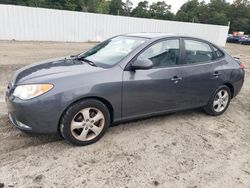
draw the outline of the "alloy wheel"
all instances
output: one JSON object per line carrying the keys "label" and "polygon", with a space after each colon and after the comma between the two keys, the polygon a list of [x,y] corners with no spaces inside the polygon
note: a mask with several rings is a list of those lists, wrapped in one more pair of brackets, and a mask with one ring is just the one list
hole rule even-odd
{"label": "alloy wheel", "polygon": [[227,106],[229,101],[229,95],[227,90],[223,89],[219,91],[218,91],[216,95],[215,96],[213,104],[214,111],[218,112],[222,112]]}
{"label": "alloy wheel", "polygon": [[105,119],[104,115],[99,109],[91,107],[87,108],[85,108],[79,111],[74,117],[71,122],[71,132],[72,134],[77,140],[82,141],[89,141],[97,137],[102,131],[104,127],[105,123]]}

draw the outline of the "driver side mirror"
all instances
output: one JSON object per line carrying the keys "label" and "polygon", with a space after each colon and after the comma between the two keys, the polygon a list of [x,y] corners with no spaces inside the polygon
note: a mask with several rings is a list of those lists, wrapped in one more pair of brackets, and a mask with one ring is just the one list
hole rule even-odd
{"label": "driver side mirror", "polygon": [[144,70],[151,69],[153,67],[153,63],[152,61],[148,59],[140,60],[136,59],[138,60],[136,60],[132,63],[130,67],[132,71],[133,70]]}

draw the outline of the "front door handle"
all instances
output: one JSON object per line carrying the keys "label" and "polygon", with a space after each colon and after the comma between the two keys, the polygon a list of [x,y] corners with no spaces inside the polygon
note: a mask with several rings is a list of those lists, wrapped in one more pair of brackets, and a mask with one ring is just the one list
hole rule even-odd
{"label": "front door handle", "polygon": [[174,83],[178,83],[181,79],[182,81],[182,77],[174,76],[175,77],[171,78],[171,82],[172,80]]}

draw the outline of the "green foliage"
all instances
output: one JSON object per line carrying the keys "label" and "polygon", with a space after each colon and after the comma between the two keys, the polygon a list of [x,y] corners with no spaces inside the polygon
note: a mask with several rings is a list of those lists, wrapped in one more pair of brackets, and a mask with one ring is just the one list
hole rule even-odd
{"label": "green foliage", "polygon": [[122,2],[122,0],[111,0],[110,2],[109,9],[109,13],[113,15],[123,15],[124,13],[124,9],[125,3]]}
{"label": "green foliage", "polygon": [[171,8],[171,5],[166,4],[165,1],[159,1],[155,3],[153,3],[150,7],[150,11],[149,9],[151,17],[151,18],[158,19],[172,19],[174,18],[174,14],[170,12]]}
{"label": "green foliage", "polygon": [[230,6],[230,11],[227,15],[230,20],[231,23],[230,28],[231,31],[243,31],[246,33],[250,34],[250,5],[249,1],[245,0],[235,0],[233,4],[231,5]]}
{"label": "green foliage", "polygon": [[174,19],[174,14],[170,12],[171,8],[171,5],[166,4],[166,2],[164,1],[160,1],[156,2],[149,6],[149,5],[148,1],[142,1],[138,3],[137,7],[136,7],[132,10],[131,15],[135,17],[149,18],[158,19],[169,20]]}
{"label": "green foliage", "polygon": [[109,2],[104,0],[100,0],[96,9],[97,14],[98,13],[107,14],[109,13]]}
{"label": "green foliage", "polygon": [[143,0],[137,4],[134,9],[130,0],[0,0],[0,4],[11,4],[28,6],[50,8],[69,10],[76,11],[92,12],[97,13],[118,15],[148,18],[167,20],[175,20],[179,21],[201,23],[210,24],[227,25],[230,21],[230,31],[243,31],[246,33],[250,34],[250,4],[249,0],[235,0],[233,4],[229,4],[226,0],[210,0],[210,2],[197,0],[189,0],[181,6],[180,10],[176,14],[176,15],[171,12],[171,6],[166,3],[166,1],[160,0],[157,2],[155,2],[150,5],[148,1]]}
{"label": "green foliage", "polygon": [[207,5],[204,1],[200,2],[197,0],[190,0],[184,4],[177,13],[175,19],[179,21],[192,22],[202,23],[209,24],[228,25],[229,21],[231,23],[230,27],[230,31],[243,31],[250,34],[250,4],[248,0],[236,0],[231,5],[224,0],[212,0]]}
{"label": "green foliage", "polygon": [[135,17],[148,18],[150,18],[149,8],[149,4],[148,1],[142,1],[138,3],[137,7],[136,7],[132,10],[131,15]]}
{"label": "green foliage", "polygon": [[100,13],[104,14],[108,14],[109,12],[109,2],[104,0],[77,0],[78,2],[78,6],[81,7],[81,11],[86,12]]}
{"label": "green foliage", "polygon": [[178,11],[176,15],[176,19],[179,21],[190,22],[199,22],[199,12],[200,14],[199,8],[200,4],[198,0],[191,0],[181,6],[180,10]]}

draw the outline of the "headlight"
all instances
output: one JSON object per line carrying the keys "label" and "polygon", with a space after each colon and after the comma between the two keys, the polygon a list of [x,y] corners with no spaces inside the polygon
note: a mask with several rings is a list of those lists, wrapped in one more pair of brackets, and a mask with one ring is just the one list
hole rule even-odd
{"label": "headlight", "polygon": [[13,95],[23,100],[27,100],[41,95],[47,92],[53,88],[53,85],[51,84],[30,84],[28,85],[20,85],[15,88]]}

